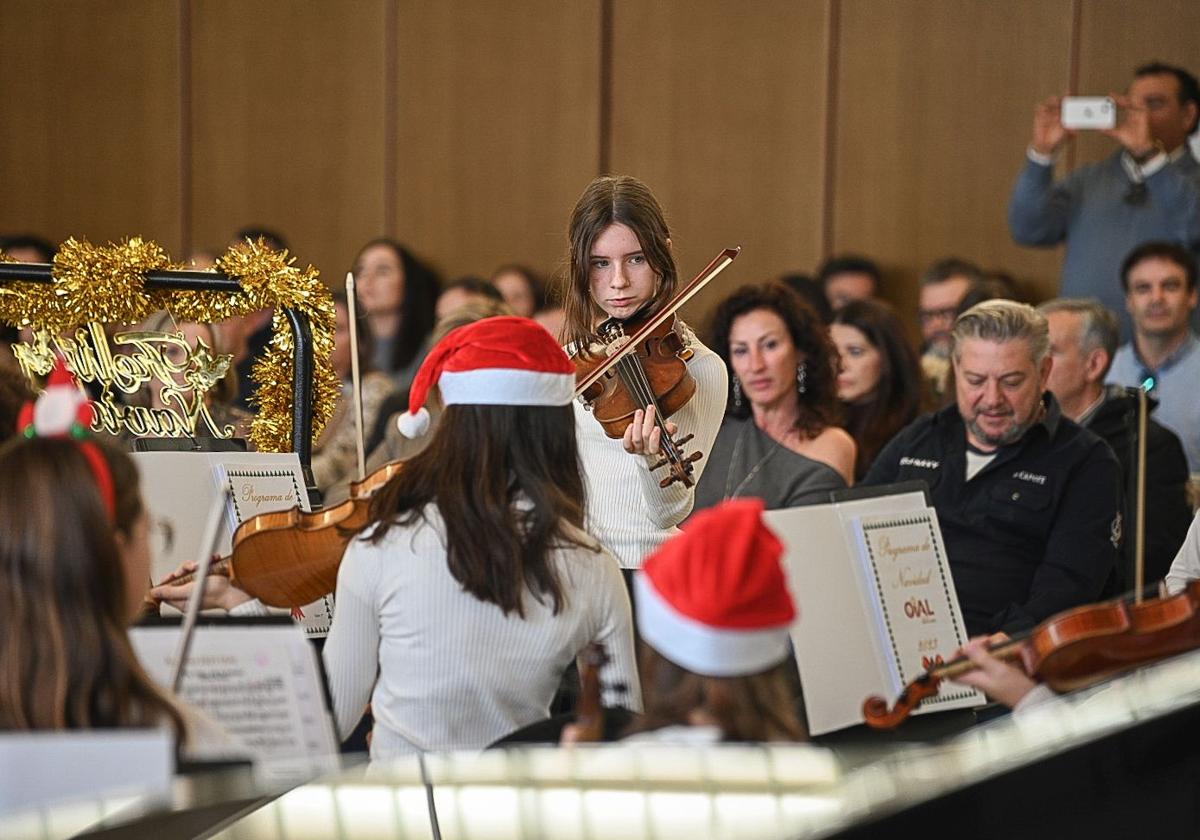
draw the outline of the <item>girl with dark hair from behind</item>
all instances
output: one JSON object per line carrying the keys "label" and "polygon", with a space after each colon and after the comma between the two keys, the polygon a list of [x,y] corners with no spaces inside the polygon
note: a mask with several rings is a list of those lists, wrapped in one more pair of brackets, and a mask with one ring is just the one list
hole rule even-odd
{"label": "girl with dark hair from behind", "polygon": [[360,310],[370,327],[375,343],[373,365],[375,369],[391,375],[400,391],[408,388],[430,346],[429,338],[435,323],[435,306],[440,290],[440,281],[436,273],[409,250],[393,239],[379,238],[367,243],[356,256],[353,267]]}
{"label": "girl with dark hair from behind", "polygon": [[[429,420],[423,404],[436,384],[445,407],[431,441],[371,501],[369,526],[349,545],[338,573],[337,608],[323,654],[339,729],[344,737],[355,728],[369,699],[375,720],[370,756],[376,761],[421,750],[478,749],[545,717],[565,669],[592,641],[604,644],[613,658],[616,680],[630,687],[627,695],[610,694],[640,709],[629,600],[614,558],[583,530],[584,492],[570,407],[574,389],[574,367],[552,337],[532,320],[497,316],[451,331],[429,354],[416,377],[401,428],[412,437],[426,432]],[[241,613],[255,613],[262,608],[222,578],[213,577],[206,588],[205,603]],[[191,584],[156,588],[155,596],[182,604]]]}
{"label": "girl with dark hair from behind", "polygon": [[845,409],[846,428],[856,441],[858,449],[855,471],[856,481],[862,478],[879,452],[893,436],[929,407],[926,382],[921,372],[917,356],[905,335],[903,326],[891,307],[879,300],[850,302],[834,315],[830,330],[841,360],[841,368],[838,377],[838,395]]}
{"label": "girl with dark hair from behind", "polygon": [[[151,575],[147,512],[141,499],[137,470],[130,457],[99,440],[74,440],[48,410],[37,408],[21,424],[37,433],[57,437],[11,438],[0,450],[0,674],[0,731],[45,731],[123,727],[168,727],[183,750],[232,746],[227,734],[202,715],[186,707],[151,680],[137,660],[126,630],[140,613]],[[56,385],[53,375],[46,390],[81,398],[74,384]]]}

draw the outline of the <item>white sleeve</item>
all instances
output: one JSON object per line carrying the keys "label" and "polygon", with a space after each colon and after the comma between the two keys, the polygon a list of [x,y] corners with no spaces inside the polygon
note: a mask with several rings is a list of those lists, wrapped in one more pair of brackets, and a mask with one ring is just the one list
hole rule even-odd
{"label": "white sleeve", "polygon": [[1044,683],[1039,683],[1013,706],[1013,712],[1018,715],[1036,707],[1046,704],[1058,696],[1054,690]]}
{"label": "white sleeve", "polygon": [[380,639],[379,614],[381,550],[355,539],[347,549],[338,573],[336,610],[323,651],[323,656],[339,737],[344,739],[352,732],[360,720],[370,699],[377,677]]}
{"label": "white sleeve", "polygon": [[[678,435],[695,435],[685,446],[686,452],[700,451],[703,457],[693,463],[693,487],[685,487],[682,482],[676,482],[664,489],[658,483],[668,473],[665,467],[655,472],[646,469],[638,470],[639,484],[650,521],[658,528],[667,529],[676,526],[691,513],[694,502],[694,490],[706,465],[725,413],[728,384],[728,376],[724,363],[716,353],[709,351],[697,342],[698,359],[689,366],[689,372],[696,380],[696,391],[692,398],[669,419],[679,427]],[[647,466],[659,460],[657,456],[645,457]]]}
{"label": "white sleeve", "polygon": [[592,641],[603,645],[610,658],[610,664],[606,668],[601,680],[604,685],[603,698],[606,706],[623,706],[634,712],[642,712],[642,695],[636,661],[631,604],[618,563],[615,558],[606,551],[594,560],[603,567],[602,597],[591,599],[597,606],[599,628]]}
{"label": "white sleeve", "polygon": [[1165,578],[1167,590],[1172,595],[1181,593],[1189,581],[1200,579],[1200,514],[1193,521],[1183,543],[1172,564]]}

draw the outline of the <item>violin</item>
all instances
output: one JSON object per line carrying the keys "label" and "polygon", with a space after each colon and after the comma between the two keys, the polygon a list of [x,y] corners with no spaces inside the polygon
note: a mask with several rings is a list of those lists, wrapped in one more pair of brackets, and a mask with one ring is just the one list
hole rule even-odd
{"label": "violin", "polygon": [[632,422],[636,411],[651,406],[655,409],[655,423],[661,432],[662,459],[649,467],[652,472],[669,465],[670,473],[659,482],[664,489],[677,481],[687,487],[694,485],[692,464],[703,456],[701,452],[685,453],[682,447],[694,437],[690,434],[675,440],[667,429],[666,420],[688,402],[695,393],[696,383],[687,370],[686,364],[693,352],[684,345],[676,312],[702,288],[726,268],[740,252],[739,247],[724,250],[703,270],[662,307],[651,314],[623,321],[609,319],[598,325],[597,332],[605,346],[605,354],[580,353],[576,355],[576,397],[581,397],[609,438],[620,439]]}
{"label": "violin", "polygon": [[[1028,635],[990,647],[988,652],[1000,659],[1019,659],[1027,673],[1061,692],[1093,685],[1118,674],[1200,647],[1200,580],[1190,582],[1185,590],[1177,595],[1129,602],[1125,599],[1073,608],[1046,620]],[[893,729],[906,719],[923,699],[936,695],[942,680],[951,679],[976,668],[970,660],[962,657],[932,668],[905,687],[890,710],[883,697],[872,696],[863,703],[865,723],[875,729]]]}

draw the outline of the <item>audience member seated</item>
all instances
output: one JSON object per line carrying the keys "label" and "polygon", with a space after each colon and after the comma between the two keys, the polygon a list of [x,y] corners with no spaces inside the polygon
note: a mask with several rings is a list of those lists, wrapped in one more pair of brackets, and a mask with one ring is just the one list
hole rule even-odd
{"label": "audience member seated", "polygon": [[852,436],[837,426],[839,415],[835,381],[837,357],[826,328],[815,311],[784,285],[743,286],[719,305],[714,317],[711,345],[731,369],[731,396],[705,470],[697,486],[694,510],[710,507],[725,499],[751,496],[764,499],[769,510],[826,501],[830,492],[853,483],[856,449]]}
{"label": "audience member seated", "polygon": [[472,276],[465,276],[452,281],[446,285],[437,299],[435,307],[435,320],[439,321],[466,304],[486,300],[498,303],[504,303],[504,298],[496,287],[478,277]]}
{"label": "audience member seated", "polygon": [[441,287],[437,275],[406,248],[391,239],[376,239],[364,246],[355,259],[353,269],[360,312],[365,316],[375,342],[372,367],[392,377],[399,391],[406,392],[430,345],[430,334],[435,322],[434,307]]}
{"label": "audience member seated", "polygon": [[[236,368],[238,390],[234,404],[239,409],[248,411],[250,407],[248,400],[256,387],[251,375],[254,363],[264,354],[272,336],[273,309],[268,308],[221,322],[219,329],[222,334],[222,343],[233,356],[233,361]],[[248,227],[237,231],[230,243],[230,247],[244,242],[259,243],[273,250],[283,252],[288,250],[288,243],[281,234],[266,228]]]}
{"label": "audience member seated", "polygon": [[983,285],[983,274],[976,265],[961,259],[952,257],[937,261],[926,270],[919,280],[918,316],[923,344],[920,362],[925,377],[930,384],[935,399],[940,403],[948,391],[949,361],[952,328],[956,318],[963,311],[962,304],[972,287]]}
{"label": "audience member seated", "polygon": [[836,313],[829,332],[839,355],[841,367],[837,380],[838,396],[843,405],[846,429],[858,445],[854,480],[863,478],[877,454],[900,430],[916,419],[928,401],[916,355],[905,337],[903,326],[891,307],[880,300],[852,301]]}
{"label": "audience member seated", "polygon": [[[430,439],[429,434],[410,439],[401,434],[395,420],[408,408],[409,391],[394,391],[384,399],[377,413],[377,419],[370,431],[367,443],[368,454],[367,465],[368,473],[389,462],[407,459],[423,449]],[[482,298],[457,308],[447,317],[439,320],[432,334],[432,344],[438,343],[452,330],[485,318],[509,314],[506,304]],[[442,406],[435,387],[427,404],[430,414],[431,429],[435,428]]]}
{"label": "audience member seated", "polygon": [[[1134,552],[1133,525],[1135,517],[1138,411],[1138,399],[1122,386],[1103,384],[1120,337],[1116,317],[1095,300],[1056,299],[1038,307],[1047,318],[1053,363],[1047,387],[1059,402],[1063,414],[1107,441],[1120,462],[1124,488],[1123,521],[1126,533],[1113,594],[1130,590],[1134,585]],[[1188,469],[1182,446],[1177,436],[1150,418],[1147,427],[1145,534],[1145,581],[1162,580],[1184,539],[1193,515],[1187,499]]]}
{"label": "audience member seated", "polygon": [[850,301],[877,297],[882,283],[882,277],[879,267],[871,260],[861,256],[845,255],[829,259],[820,268],[817,279],[823,290],[830,309],[835,312]]}
{"label": "audience member seated", "polygon": [[[30,235],[12,235],[0,237],[0,253],[18,262],[35,263],[52,263],[57,250],[53,244],[41,237]],[[14,325],[1,325],[0,330],[0,365],[14,362],[11,349],[22,338],[22,331]],[[27,338],[30,332],[26,330],[25,334]]]}
{"label": "audience member seated", "polygon": [[778,281],[791,289],[817,312],[823,323],[829,323],[832,318],[832,310],[821,283],[807,274],[797,273],[790,273],[781,276]]}
{"label": "audience member seated", "polygon": [[[344,386],[334,414],[320,436],[313,443],[311,465],[316,483],[323,493],[337,484],[359,479],[357,457],[358,430],[354,418],[355,406],[352,377],[349,313],[345,293],[334,294],[336,317],[335,342],[331,360],[333,368]],[[358,327],[358,359],[361,381],[363,438],[375,425],[382,405],[395,388],[390,377],[371,368],[373,342],[366,320],[360,316]]]}
{"label": "audience member seated", "polygon": [[1200,343],[1191,325],[1191,317],[1197,306],[1196,263],[1188,251],[1173,244],[1155,242],[1142,245],[1132,251],[1124,261],[1121,272],[1127,311],[1132,317],[1134,326],[1133,339],[1117,350],[1107,381],[1120,385],[1144,387],[1159,402],[1156,419],[1181,438],[1191,474],[1200,473]]}
{"label": "audience member seated", "polygon": [[[206,394],[204,402],[209,415],[219,429],[233,426],[233,437],[248,438],[253,414],[236,406],[235,401],[239,390],[236,370],[232,365],[225,376],[218,380]],[[176,322],[172,315],[164,310],[152,315],[137,328],[143,331],[173,333],[179,332],[193,351],[201,341],[208,346],[213,356],[230,353],[221,342],[221,336],[212,325],[192,322]],[[162,383],[150,382],[144,391],[131,397],[132,403],[159,409],[166,408],[183,415],[187,409],[176,400],[164,400]],[[184,368],[189,351],[173,343],[165,347],[165,354],[173,365],[179,366],[181,370],[173,375],[174,381],[181,385],[187,385]],[[198,417],[195,437],[212,437],[213,433],[204,419]]]}
{"label": "audience member seated", "polygon": [[0,687],[0,731],[43,731],[127,727],[169,728],[183,752],[198,747],[230,747],[229,737],[206,718],[186,707],[148,677],[134,654],[126,629],[141,611],[150,581],[149,520],[139,492],[137,469],[128,455],[98,441],[72,436],[71,422],[88,422],[81,393],[61,366],[34,408],[23,419],[23,433],[36,433],[32,440],[21,434],[0,449],[0,586],[0,670],[5,676]]}
{"label": "audience member seated", "polygon": [[914,422],[883,448],[863,482],[872,486],[919,479],[927,483],[938,518],[968,633],[1017,632],[1069,607],[1096,601],[1115,566],[1119,537],[1119,465],[1106,443],[1063,416],[1055,397],[1045,390],[1051,366],[1047,320],[1030,306],[995,299],[978,305],[959,317],[952,334],[952,361],[955,369],[956,403]]}
{"label": "audience member seated", "polygon": [[507,264],[495,270],[489,281],[499,292],[512,314],[520,317],[533,318],[535,314],[545,308],[544,285],[531,269],[518,264]]}
{"label": "audience member seated", "polygon": [[[1055,157],[1073,133],[1062,125],[1060,97],[1050,97],[1036,107],[1027,163],[1016,181],[1007,213],[1013,239],[1024,245],[1053,246],[1066,241],[1060,294],[1065,297],[1095,297],[1113,312],[1123,313],[1116,271],[1127,254],[1139,244],[1156,239],[1184,243],[1193,250],[1200,246],[1200,167],[1189,149],[1187,139],[1196,129],[1200,110],[1200,86],[1194,76],[1181,68],[1154,62],[1137,69],[1126,96],[1115,97],[1120,112],[1116,128],[1104,132],[1121,146],[1106,160],[1079,168],[1057,182],[1054,178]],[[1122,334],[1128,338],[1133,324],[1122,315]]]}
{"label": "audience member seated", "polygon": [[[789,674],[792,663],[789,630],[797,617],[781,564],[782,544],[762,522],[763,503],[757,499],[739,499],[721,504],[695,516],[684,530],[646,559],[634,582],[645,712],[627,731],[628,740],[678,743],[804,741],[806,733],[795,708]],[[563,742],[579,741],[580,727],[571,724],[563,732]]]}
{"label": "audience member seated", "polygon": [[[445,409],[428,448],[413,458],[371,501],[369,526],[348,546],[338,574],[337,607],[323,653],[338,728],[343,737],[354,728],[370,700],[375,722],[370,750],[372,759],[385,759],[424,750],[480,749],[509,733],[548,716],[549,705],[566,667],[590,642],[602,643],[612,658],[611,678],[628,689],[618,700],[640,712],[641,694],[635,663],[629,598],[614,557],[584,531],[583,487],[573,421],[574,365],[544,329],[529,320],[505,317],[478,322],[454,331],[430,352],[413,383],[408,421],[419,426],[430,387],[440,383]],[[264,609],[224,578],[211,577],[204,603],[251,615]],[[155,596],[182,604],[192,585],[157,587]]]}

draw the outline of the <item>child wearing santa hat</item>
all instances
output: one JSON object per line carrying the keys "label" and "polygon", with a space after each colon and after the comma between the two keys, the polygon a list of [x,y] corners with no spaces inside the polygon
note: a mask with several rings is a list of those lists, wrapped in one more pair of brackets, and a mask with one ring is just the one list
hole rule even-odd
{"label": "child wearing santa hat", "polygon": [[[436,383],[445,407],[430,441],[370,503],[371,524],[347,549],[338,576],[336,612],[323,653],[340,732],[348,735],[370,701],[375,719],[370,755],[377,760],[422,750],[481,748],[518,729],[545,718],[565,668],[592,642],[603,643],[612,658],[611,682],[629,688],[609,699],[641,708],[629,599],[615,559],[583,530],[584,493],[572,415],[575,368],[549,333],[533,320],[495,316],[452,331],[430,351],[412,385],[405,428],[419,434],[428,421],[424,403]],[[259,609],[245,594],[218,582],[206,603],[242,614]],[[191,585],[156,588],[155,596],[183,604]]]}
{"label": "child wearing santa hat", "polygon": [[695,515],[683,531],[646,560],[634,583],[638,628],[644,643],[640,663],[646,712],[633,729],[666,740],[776,741],[805,739],[805,731],[797,715],[787,673],[792,661],[788,634],[797,616],[781,564],[782,544],[762,522],[763,501],[751,498],[732,500]]}

